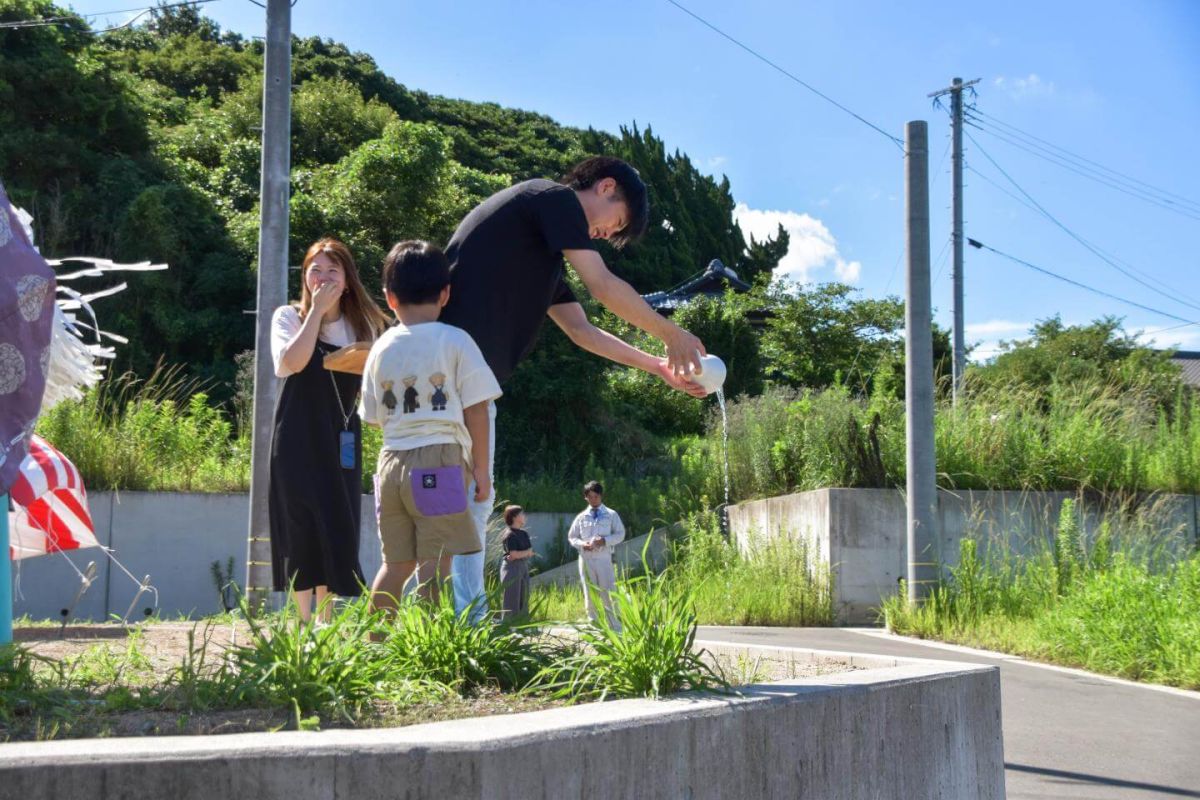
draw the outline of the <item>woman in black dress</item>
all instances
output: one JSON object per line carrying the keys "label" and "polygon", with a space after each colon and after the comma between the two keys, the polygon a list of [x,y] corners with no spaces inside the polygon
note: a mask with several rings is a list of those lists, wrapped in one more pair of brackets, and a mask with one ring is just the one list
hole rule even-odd
{"label": "woman in black dress", "polygon": [[352,255],[342,242],[323,238],[308,249],[302,267],[301,302],[276,309],[272,322],[272,355],[277,376],[283,378],[275,411],[270,466],[269,514],[274,590],[292,591],[303,622],[312,618],[314,594],[321,620],[327,621],[332,611],[327,595],[359,596],[363,579],[358,557],[361,508],[361,425],[357,413],[360,377],[324,369],[323,356],[356,341],[372,341],[387,327],[387,319],[363,289]]}

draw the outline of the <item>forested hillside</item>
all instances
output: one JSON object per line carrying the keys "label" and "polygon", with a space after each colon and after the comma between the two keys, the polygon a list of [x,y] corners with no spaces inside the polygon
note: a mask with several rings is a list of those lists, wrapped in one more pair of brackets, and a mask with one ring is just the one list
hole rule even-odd
{"label": "forested hillside", "polygon": [[[190,6],[156,11],[144,25],[96,35],[81,18],[44,0],[2,0],[0,21],[61,18],[59,24],[0,31],[0,174],[15,202],[34,213],[37,241],[47,255],[89,254],[123,260],[167,261],[169,272],[136,276],[128,291],[103,303],[104,324],[129,338],[116,367],[147,375],[160,360],[212,381],[213,397],[233,395],[236,355],[252,347],[255,257],[257,244],[262,43],[224,30]],[[786,250],[786,238],[748,246],[732,215],[734,201],[729,184],[700,173],[688,158],[633,122],[618,134],[565,127],[538,113],[433,96],[403,85],[380,71],[373,59],[329,40],[310,38],[293,41],[291,262],[298,263],[306,246],[321,235],[335,235],[350,244],[369,287],[377,289],[381,257],[398,238],[423,237],[443,244],[462,216],[479,200],[500,188],[533,177],[556,178],[585,154],[614,153],[637,165],[651,189],[650,235],[624,253],[604,249],[610,265],[642,292],[671,287],[718,257],[749,279],[769,273]],[[552,464],[561,459],[576,462],[597,450],[590,443],[618,417],[594,378],[607,367],[566,344],[557,331],[545,330],[543,347],[508,386],[503,424],[521,440],[501,461]]]}

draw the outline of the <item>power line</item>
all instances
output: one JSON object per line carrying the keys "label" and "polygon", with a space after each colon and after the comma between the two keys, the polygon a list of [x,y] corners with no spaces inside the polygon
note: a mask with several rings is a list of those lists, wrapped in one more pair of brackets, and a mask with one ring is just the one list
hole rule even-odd
{"label": "power line", "polygon": [[972,238],[968,237],[966,241],[974,248],[986,250],[1033,270],[1098,295],[1183,323],[1180,327],[1188,325],[1200,325],[1200,322],[1187,319],[1170,313],[1129,300],[1090,286],[1001,251]]}
{"label": "power line", "polygon": [[[1140,270],[1128,262],[1104,250],[1093,242],[1085,240],[1092,247],[1108,256],[1172,293],[1177,300],[1181,297],[1190,302],[1180,302],[1193,308],[1200,309],[1200,301],[1194,297],[1175,290],[1155,277]],[[1037,214],[1041,215],[1041,211],[1035,206],[1002,185],[986,174],[980,171],[974,166],[967,164],[966,169],[1018,203]]]}
{"label": "power line", "polygon": [[61,26],[74,21],[78,18],[93,19],[112,14],[139,12],[134,17],[122,24],[105,29],[84,31],[93,34],[101,34],[125,28],[130,26],[144,15],[153,11],[188,6],[199,5],[219,1],[217,0],[188,0],[181,2],[165,5],[161,5],[77,15],[79,17],[55,17],[7,22],[0,22],[0,30],[8,30],[32,28]]}
{"label": "power line", "polygon": [[1039,143],[1059,152],[1066,158],[1088,164],[1100,170],[1144,187],[1154,192],[1180,201],[1186,204],[1200,208],[1200,202],[1160,188],[1136,178],[1105,166],[1093,160],[1076,154],[1060,146],[1022,130],[972,106],[969,112],[985,119],[989,122],[1011,131],[1010,135],[1021,136]]}
{"label": "power line", "polygon": [[1096,256],[1107,264],[1135,282],[1168,299],[1195,308],[1200,308],[1192,304],[1179,299],[1179,292],[1169,294],[1148,283],[1120,265],[1073,231],[1049,212],[1014,180],[967,131],[963,132],[985,157],[1017,190],[1024,197],[1037,208],[1041,214]]}
{"label": "power line", "polygon": [[938,270],[930,287],[935,287],[944,271],[947,256],[949,251],[949,247],[953,237],[949,237],[944,243],[938,257],[934,261],[939,264]]}
{"label": "power line", "polygon": [[1135,179],[1126,178],[1110,170],[1088,166],[1081,158],[1055,151],[1034,141],[1028,141],[1029,136],[1002,129],[993,129],[994,121],[986,121],[972,114],[968,115],[972,126],[1023,150],[1090,179],[1136,195],[1141,198],[1175,208],[1179,207],[1191,211],[1200,211],[1200,203],[1158,189]]}
{"label": "power line", "polygon": [[1195,220],[1200,221],[1200,208],[1194,210],[1176,201],[1157,197],[1144,190],[1108,177],[1096,171],[1085,168],[1078,168],[1055,154],[1039,152],[1042,148],[1036,145],[1030,145],[1006,136],[979,124],[977,120],[970,120],[967,124],[1027,153],[1088,179],[1150,204]]}
{"label": "power line", "polygon": [[735,38],[698,15],[675,0],[665,0],[669,3],[721,36],[785,76],[889,139],[903,151],[905,146],[903,140],[889,133],[819,90],[752,48]]}

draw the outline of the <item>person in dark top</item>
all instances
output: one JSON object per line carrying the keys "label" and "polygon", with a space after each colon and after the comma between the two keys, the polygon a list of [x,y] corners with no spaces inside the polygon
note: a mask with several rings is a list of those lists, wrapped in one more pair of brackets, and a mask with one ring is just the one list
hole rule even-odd
{"label": "person in dark top", "polygon": [[501,559],[500,568],[500,577],[503,588],[503,609],[501,615],[502,619],[527,614],[529,603],[529,560],[534,554],[529,534],[523,529],[527,519],[521,506],[511,505],[505,508],[504,517],[507,528],[500,540],[504,554]]}
{"label": "person in dark top", "polygon": [[[472,210],[459,225],[445,250],[451,264],[451,295],[440,320],[465,330],[473,337],[501,385],[532,348],[544,318],[548,316],[577,345],[604,358],[657,375],[669,385],[699,398],[705,390],[690,379],[706,349],[700,340],[653,310],[629,284],[610,272],[591,241],[602,238],[619,248],[641,237],[647,229],[649,210],[646,187],[635,169],[620,159],[600,155],[577,164],[560,184],[547,180],[529,180],[496,193]],[[592,325],[564,278],[564,258],[595,298],[619,317],[664,342],[666,358],[651,355]],[[456,606],[460,611],[473,603],[477,620],[486,612],[483,595],[483,556],[455,556],[454,583]],[[494,497],[473,506],[482,543]]]}

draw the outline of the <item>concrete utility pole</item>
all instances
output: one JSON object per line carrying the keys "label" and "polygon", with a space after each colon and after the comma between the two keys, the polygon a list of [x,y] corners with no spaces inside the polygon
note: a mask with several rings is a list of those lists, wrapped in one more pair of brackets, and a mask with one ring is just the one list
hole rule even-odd
{"label": "concrete utility pole", "polygon": [[928,153],[927,124],[924,120],[906,123],[905,193],[907,221],[906,235],[907,251],[905,319],[906,392],[907,538],[907,590],[910,601],[922,601],[939,578],[936,529],[936,469],[934,445],[934,403],[930,277]]}
{"label": "concrete utility pole", "polygon": [[268,511],[269,463],[277,382],[271,357],[270,340],[270,321],[273,310],[286,302],[287,284],[289,213],[291,53],[290,0],[268,0],[264,79],[258,268],[252,455],[246,593],[252,610],[262,608],[271,589],[270,529]]}
{"label": "concrete utility pole", "polygon": [[962,135],[963,113],[962,90],[979,82],[979,78],[964,84],[961,78],[955,77],[950,87],[928,95],[935,98],[948,93],[951,97],[952,141],[952,236],[953,334],[952,389],[954,406],[958,405],[966,363],[963,302],[963,259],[964,253],[962,183],[963,168],[962,149]]}

